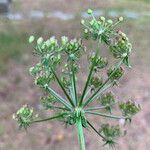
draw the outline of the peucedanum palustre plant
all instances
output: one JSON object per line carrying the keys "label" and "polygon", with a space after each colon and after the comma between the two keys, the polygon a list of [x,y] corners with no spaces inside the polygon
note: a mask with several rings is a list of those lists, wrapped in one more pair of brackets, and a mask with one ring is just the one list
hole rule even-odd
{"label": "peucedanum palustre plant", "polygon": [[[69,40],[68,37],[62,36],[58,43],[57,39],[54,36],[44,42],[42,36],[36,40],[34,36],[30,36],[29,41],[34,47],[34,51],[39,57],[40,61],[35,66],[30,68],[29,72],[34,78],[34,83],[44,90],[44,95],[41,99],[41,102],[44,108],[55,110],[56,114],[48,118],[40,119],[34,113],[33,109],[26,105],[20,108],[13,116],[21,128],[26,128],[34,123],[52,120],[53,119],[57,119],[64,122],[69,125],[76,125],[79,140],[80,150],[85,150],[85,143],[84,139],[83,128],[90,128],[104,140],[104,144],[113,147],[117,139],[124,134],[119,125],[110,125],[107,123],[101,124],[99,131],[94,127],[92,122],[88,119],[88,115],[95,115],[99,117],[109,118],[119,120],[124,123],[131,122],[132,117],[140,110],[140,106],[132,101],[122,102],[124,101],[118,101],[111,92],[106,91],[119,83],[119,79],[123,76],[124,72],[123,66],[130,67],[129,58],[131,52],[132,46],[127,37],[126,34],[121,31],[116,30],[116,26],[123,21],[123,17],[119,17],[115,23],[109,19],[107,20],[103,17],[95,18],[92,10],[89,9],[87,13],[91,16],[91,19],[81,20],[81,24],[84,30],[84,35],[82,39],[75,39]],[[81,77],[78,74],[80,68],[79,64],[79,60],[83,54],[87,52],[85,47],[82,42],[85,38],[87,40],[92,39],[97,45],[96,51],[89,55],[88,58],[89,63],[88,68],[89,72],[82,92],[79,92],[79,88],[77,85],[77,80]],[[112,67],[108,67],[108,62],[107,58],[101,56],[100,49],[100,44],[105,44],[108,48],[111,54],[113,55],[116,62]],[[60,87],[63,93],[62,95],[55,91],[52,83],[57,83]],[[114,115],[113,109],[116,104],[118,107],[122,115]],[[101,70],[107,67],[107,72],[104,79],[100,74]],[[89,105],[95,101],[92,106]]]}

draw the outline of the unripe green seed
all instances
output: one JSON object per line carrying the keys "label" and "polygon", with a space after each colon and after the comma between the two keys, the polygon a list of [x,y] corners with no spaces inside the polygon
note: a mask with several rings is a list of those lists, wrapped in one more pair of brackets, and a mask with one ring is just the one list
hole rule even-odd
{"label": "unripe green seed", "polygon": [[84,33],[88,33],[88,29],[86,29],[85,28]]}
{"label": "unripe green seed", "polygon": [[122,45],[126,43],[125,42],[124,40],[121,40],[121,43]]}
{"label": "unripe green seed", "polygon": [[110,19],[106,21],[110,24],[113,24],[113,21]]}
{"label": "unripe green seed", "polygon": [[123,21],[123,17],[120,17],[119,16],[118,21],[122,22]]}
{"label": "unripe green seed", "polygon": [[50,39],[50,43],[53,44],[57,44],[57,39],[56,41],[55,36],[52,36]]}
{"label": "unripe green seed", "polygon": [[91,20],[90,23],[91,26],[95,25],[94,24],[94,20]]}
{"label": "unripe green seed", "polygon": [[48,48],[51,44],[49,38],[45,43]]}
{"label": "unripe green seed", "polygon": [[43,43],[43,38],[41,36],[39,39],[38,37],[37,44],[40,45]]}
{"label": "unripe green seed", "polygon": [[45,42],[43,45],[42,43],[41,49],[45,49],[46,45]]}
{"label": "unripe green seed", "polygon": [[33,43],[35,39],[35,37],[34,36],[30,36],[28,41],[30,42],[28,43]]}
{"label": "unripe green seed", "polygon": [[121,56],[124,57],[128,56],[127,55],[127,53],[125,53]]}
{"label": "unripe green seed", "polygon": [[102,23],[99,21],[96,22],[100,25]]}
{"label": "unripe green seed", "polygon": [[75,55],[73,54],[71,54],[70,57],[72,60],[75,60]]}
{"label": "unripe green seed", "polygon": [[87,12],[89,15],[93,13],[94,12],[90,9],[89,8]]}
{"label": "unripe green seed", "polygon": [[85,24],[85,20],[82,19],[81,22],[82,25]]}
{"label": "unripe green seed", "polygon": [[61,55],[59,53],[57,57],[60,61],[61,58]]}
{"label": "unripe green seed", "polygon": [[61,37],[62,45],[64,45],[68,42],[68,38],[65,36],[63,36]]}
{"label": "unripe green seed", "polygon": [[104,22],[105,21],[105,17],[101,16],[100,19],[100,20]]}
{"label": "unripe green seed", "polygon": [[126,34],[122,32],[121,35],[122,37],[126,37]]}

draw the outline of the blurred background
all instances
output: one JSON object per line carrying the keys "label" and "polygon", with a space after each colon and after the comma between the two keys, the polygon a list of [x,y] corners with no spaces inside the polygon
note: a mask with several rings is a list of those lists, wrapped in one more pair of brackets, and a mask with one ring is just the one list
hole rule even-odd
{"label": "blurred background", "polygon": [[[119,27],[128,35],[133,45],[133,52],[131,58],[132,70],[128,69],[120,84],[119,88],[115,89],[120,100],[132,99],[141,104],[142,106],[142,111],[134,118],[132,124],[126,128],[128,128],[128,134],[119,140],[116,149],[119,150],[149,150],[150,142],[150,90],[150,51],[149,47],[150,41],[150,0],[56,0],[0,0],[0,150],[64,150],[78,150],[76,130],[72,127],[67,128],[62,124],[56,121],[42,123],[31,126],[27,132],[23,130],[18,130],[18,126],[11,118],[13,113],[24,104],[27,103],[36,109],[43,115],[48,115],[50,111],[42,111],[39,106],[39,101],[41,94],[41,90],[34,86],[32,78],[29,76],[28,69],[37,62],[32,53],[33,50],[27,41],[28,37],[32,34],[37,36],[41,36],[47,38],[54,35],[58,37],[65,35],[71,38],[81,36],[80,18],[87,18],[85,11],[89,8],[93,9],[96,16],[105,16],[113,19],[119,16],[123,16],[125,19],[123,25]],[[97,135],[89,130],[85,130],[87,150],[106,150],[107,148],[102,147],[102,141]],[[95,117],[91,118],[95,123],[95,126],[98,127],[101,121]],[[84,81],[86,74],[81,79]],[[89,42],[88,44],[89,48],[91,45]],[[86,59],[82,62],[86,63]]]}

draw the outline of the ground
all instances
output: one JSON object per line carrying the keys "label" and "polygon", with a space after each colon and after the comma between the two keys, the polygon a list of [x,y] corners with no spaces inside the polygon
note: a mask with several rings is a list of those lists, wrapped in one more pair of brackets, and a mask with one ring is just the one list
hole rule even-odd
{"label": "ground", "polygon": [[[112,90],[117,94],[118,99],[123,100],[132,99],[141,104],[143,109],[134,118],[132,124],[127,126],[128,134],[120,139],[116,148],[118,150],[149,150],[150,136],[150,130],[149,126],[150,122],[150,111],[149,109],[150,103],[149,99],[150,95],[150,80],[149,76],[150,72],[150,62],[149,60],[150,56],[149,43],[150,39],[149,35],[150,31],[150,18],[148,13],[150,13],[150,4],[147,2],[140,1],[105,0],[107,1],[89,0],[88,2],[85,0],[82,1],[78,0],[74,1],[64,0],[59,0],[56,4],[56,1],[40,0],[36,3],[32,0],[25,1],[21,0],[20,1],[16,0],[13,5],[13,11],[21,11],[25,13],[33,9],[48,11],[59,10],[77,14],[75,19],[64,21],[55,18],[49,19],[44,18],[39,20],[29,20],[11,21],[1,18],[0,27],[0,120],[1,118],[0,127],[0,150],[41,150],[39,149],[48,150],[59,150],[57,149],[66,150],[78,150],[76,130],[72,127],[65,127],[63,123],[55,121],[32,125],[27,132],[23,130],[19,130],[16,122],[12,120],[12,114],[20,107],[24,104],[27,103],[34,107],[35,109],[39,109],[39,99],[41,95],[41,90],[34,86],[32,79],[29,75],[28,68],[37,62],[32,53],[32,47],[28,45],[27,38],[30,34],[34,34],[38,36],[48,37],[54,35],[57,37],[64,35],[71,37],[78,37],[81,31],[80,24],[80,18],[79,16],[80,12],[86,10],[88,7],[97,9],[118,10],[124,9],[125,10],[137,12],[142,14],[146,12],[146,16],[141,15],[136,19],[125,19],[125,23],[123,25],[122,30],[126,32],[133,44],[133,51],[131,58],[132,69],[127,69],[125,74],[118,87]],[[85,130],[87,150],[96,149],[106,150],[107,148],[102,146],[102,141],[97,135],[89,130]],[[101,122],[96,116],[92,118],[90,118],[94,123],[97,128]],[[81,88],[86,77],[85,70],[83,68],[82,73],[80,86]],[[50,111],[44,111],[40,109],[40,114],[46,116],[53,112]],[[85,64],[85,58],[80,64]],[[92,48],[90,43],[88,49]]]}

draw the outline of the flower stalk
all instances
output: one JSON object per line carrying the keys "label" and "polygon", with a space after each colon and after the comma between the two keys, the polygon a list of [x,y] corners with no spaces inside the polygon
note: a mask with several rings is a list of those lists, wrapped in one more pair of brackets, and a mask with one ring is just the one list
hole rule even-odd
{"label": "flower stalk", "polygon": [[82,121],[81,117],[78,117],[76,121],[76,126],[78,135],[78,139],[80,150],[86,150],[85,145],[85,143],[83,131]]}

